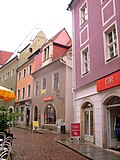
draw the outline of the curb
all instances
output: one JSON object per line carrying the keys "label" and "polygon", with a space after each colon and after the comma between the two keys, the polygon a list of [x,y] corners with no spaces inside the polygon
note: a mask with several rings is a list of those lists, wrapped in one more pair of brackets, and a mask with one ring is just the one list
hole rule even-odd
{"label": "curb", "polygon": [[83,156],[86,158],[91,159],[89,160],[94,160],[94,159],[87,156],[79,151],[68,145],[58,140],[59,141],[55,141],[58,143],[65,146],[66,147],[70,149]]}

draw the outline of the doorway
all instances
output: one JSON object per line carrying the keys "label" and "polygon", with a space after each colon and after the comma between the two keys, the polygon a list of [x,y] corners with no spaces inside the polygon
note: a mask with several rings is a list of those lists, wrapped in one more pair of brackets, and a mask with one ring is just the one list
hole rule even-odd
{"label": "doorway", "polygon": [[108,140],[109,144],[109,148],[117,148],[117,135],[115,133],[115,118],[119,113],[120,115],[120,105],[119,107],[109,108],[108,111],[108,121],[109,119],[108,123],[109,122],[108,127],[108,131],[109,137],[108,135],[109,139]]}

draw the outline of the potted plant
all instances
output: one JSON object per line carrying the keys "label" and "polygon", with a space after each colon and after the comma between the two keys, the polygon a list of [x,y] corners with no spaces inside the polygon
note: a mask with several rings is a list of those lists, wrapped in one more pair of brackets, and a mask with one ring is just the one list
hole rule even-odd
{"label": "potted plant", "polygon": [[18,111],[12,112],[11,113],[9,108],[11,107],[8,105],[3,105],[1,106],[0,107],[0,132],[6,132],[6,130],[10,128],[11,121],[13,123],[14,123],[18,115],[19,116],[20,115]]}

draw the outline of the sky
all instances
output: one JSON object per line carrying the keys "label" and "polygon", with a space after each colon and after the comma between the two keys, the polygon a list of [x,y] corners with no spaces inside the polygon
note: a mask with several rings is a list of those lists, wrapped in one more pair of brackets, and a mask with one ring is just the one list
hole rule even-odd
{"label": "sky", "polygon": [[32,37],[38,32],[42,30],[45,34],[47,38],[48,39],[52,38],[54,35],[58,33],[61,29],[66,28],[66,29],[68,33],[72,38],[72,15],[71,11],[67,11],[68,4],[72,1],[70,0],[1,0],[0,3],[0,50],[13,52],[17,51],[20,46],[23,46],[27,44],[31,37]]}

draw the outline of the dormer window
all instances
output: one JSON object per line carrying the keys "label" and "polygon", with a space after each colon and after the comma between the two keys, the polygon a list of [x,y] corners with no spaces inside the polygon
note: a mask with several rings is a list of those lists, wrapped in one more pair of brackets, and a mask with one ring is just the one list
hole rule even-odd
{"label": "dormer window", "polygon": [[43,57],[43,61],[47,60],[49,57],[49,46],[44,49]]}

